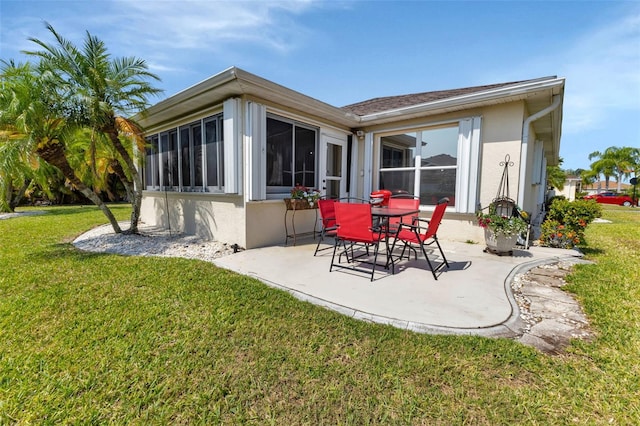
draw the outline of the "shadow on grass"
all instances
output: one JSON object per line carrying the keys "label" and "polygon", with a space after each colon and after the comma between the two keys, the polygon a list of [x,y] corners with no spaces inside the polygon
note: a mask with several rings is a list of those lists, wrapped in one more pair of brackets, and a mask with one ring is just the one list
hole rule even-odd
{"label": "shadow on grass", "polygon": [[30,254],[30,258],[31,258],[37,261],[46,262],[57,261],[55,262],[68,261],[85,261],[91,259],[96,259],[108,256],[118,256],[118,254],[105,252],[94,252],[84,251],[77,248],[71,243],[66,243],[57,243],[44,246]]}
{"label": "shadow on grass", "polygon": [[[95,204],[83,204],[81,205],[61,205],[40,207],[32,209],[35,211],[42,211],[47,213],[47,215],[58,216],[85,213],[89,210],[92,210],[98,212],[102,212]],[[115,211],[128,207],[130,203],[108,203],[107,205],[111,211],[115,214]]]}
{"label": "shadow on grass", "polygon": [[581,252],[586,256],[597,255],[601,255],[603,254],[607,251],[601,248],[587,247],[580,247]]}

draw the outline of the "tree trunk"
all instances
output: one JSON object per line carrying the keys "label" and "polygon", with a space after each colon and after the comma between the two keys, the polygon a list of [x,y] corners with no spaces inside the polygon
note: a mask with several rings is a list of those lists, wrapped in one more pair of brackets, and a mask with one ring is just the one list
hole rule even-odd
{"label": "tree trunk", "polygon": [[95,192],[85,185],[76,175],[73,169],[67,161],[63,146],[58,141],[51,141],[38,147],[36,151],[37,155],[50,164],[58,168],[74,187],[82,193],[87,198],[100,208],[111,224],[115,233],[120,233],[122,232],[117,221],[110,210],[103,201],[99,198]]}
{"label": "tree trunk", "polygon": [[115,159],[110,162],[110,166],[120,181],[123,185],[125,189],[128,201],[131,202],[134,196],[134,192],[133,188],[134,186],[131,180],[127,176],[119,161]]}
{"label": "tree trunk", "polygon": [[10,208],[13,210],[19,205],[23,198],[31,182],[31,180],[29,179],[25,179],[22,186],[18,191],[15,197],[12,198],[10,202]]}
{"label": "tree trunk", "polygon": [[[131,157],[119,139],[118,132],[114,117],[112,121],[101,129],[108,137],[114,147],[119,154],[126,165],[128,171],[132,178],[133,187],[132,189],[133,197],[130,201],[132,206],[131,220],[130,227],[127,233],[138,233],[138,223],[140,215],[142,196],[142,183],[141,176]],[[129,195],[129,188],[125,186]]]}
{"label": "tree trunk", "polygon": [[0,213],[14,213],[14,207],[12,203],[13,197],[13,186],[10,178],[6,180],[4,187],[4,194],[1,195],[4,199],[4,202],[0,202]]}

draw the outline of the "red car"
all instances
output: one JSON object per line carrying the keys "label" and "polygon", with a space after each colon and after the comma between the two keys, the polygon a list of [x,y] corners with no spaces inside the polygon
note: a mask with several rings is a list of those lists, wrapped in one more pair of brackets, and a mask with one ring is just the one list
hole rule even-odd
{"label": "red car", "polygon": [[585,196],[584,199],[590,199],[594,200],[599,203],[608,204],[627,206],[631,206],[635,204],[633,200],[630,196],[621,194],[617,194],[613,192],[604,192],[602,193]]}

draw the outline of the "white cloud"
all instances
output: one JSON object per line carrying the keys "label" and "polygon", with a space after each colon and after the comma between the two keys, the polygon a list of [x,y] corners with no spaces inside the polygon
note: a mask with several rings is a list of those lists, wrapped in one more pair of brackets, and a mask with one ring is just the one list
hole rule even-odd
{"label": "white cloud", "polygon": [[607,116],[621,110],[635,110],[640,112],[640,11],[626,16],[581,38],[567,53],[561,60],[564,65],[561,69],[567,78],[565,101],[565,130],[570,133],[597,128]]}
{"label": "white cloud", "polygon": [[[79,45],[83,42],[86,30],[106,43],[113,55],[143,57],[154,64],[154,70],[159,71],[179,68],[180,58],[220,54],[224,55],[241,48],[245,51],[259,49],[281,55],[285,55],[304,45],[312,34],[296,18],[324,5],[312,0],[290,1],[185,1],[163,0],[150,1],[138,0],[105,0],[98,2],[74,1],[55,2],[56,7],[48,7],[46,2],[23,2],[19,13],[17,2],[3,5],[1,47],[12,58],[19,49],[35,49],[37,47],[26,39],[32,37],[51,42],[52,38],[43,26],[46,19],[61,35]],[[14,14],[15,19],[7,19]]]}
{"label": "white cloud", "polygon": [[315,4],[309,1],[277,2],[259,2],[155,1],[123,0],[116,2],[121,6],[121,10],[127,10],[127,18],[131,24],[128,29],[135,35],[135,42],[155,48],[196,50],[200,52],[215,51],[225,47],[230,43],[248,43],[276,51],[285,53],[296,48],[303,39],[308,36],[306,29],[295,23],[291,16],[303,13],[313,8]]}

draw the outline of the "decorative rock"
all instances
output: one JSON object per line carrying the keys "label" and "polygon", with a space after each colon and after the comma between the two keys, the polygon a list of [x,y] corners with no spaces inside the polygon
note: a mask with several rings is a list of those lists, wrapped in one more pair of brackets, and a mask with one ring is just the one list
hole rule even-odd
{"label": "decorative rock", "polygon": [[[92,252],[104,252],[130,255],[172,257],[181,257],[208,261],[234,253],[233,246],[215,241],[207,241],[197,236],[180,234],[171,234],[167,231],[139,224],[139,234],[115,234],[110,225],[104,225],[87,232],[76,239],[73,243],[79,249]],[[129,222],[123,222],[120,226],[126,226]]]}
{"label": "decorative rock", "polygon": [[517,339],[521,343],[533,346],[546,353],[559,355],[572,339],[590,340],[594,334],[590,331],[588,321],[579,304],[571,295],[560,288],[565,284],[564,278],[570,271],[572,266],[559,263],[549,265],[539,266],[515,278],[512,284],[515,299],[520,309],[520,315],[525,325],[523,335]]}

